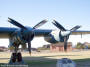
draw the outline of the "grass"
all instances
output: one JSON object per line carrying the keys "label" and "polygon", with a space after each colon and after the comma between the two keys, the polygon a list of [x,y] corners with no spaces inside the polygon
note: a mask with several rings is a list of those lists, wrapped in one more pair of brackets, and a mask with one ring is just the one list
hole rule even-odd
{"label": "grass", "polygon": [[[28,65],[31,67],[56,67],[57,60],[49,60],[49,61],[27,61]],[[75,63],[77,64],[77,67],[90,67],[90,64],[87,64],[90,63],[90,58],[87,58],[87,59],[76,59],[72,61],[75,61]],[[87,63],[87,62],[89,62]],[[85,64],[86,63],[86,64]]]}
{"label": "grass", "polygon": [[55,67],[56,65],[56,61],[27,61],[27,64],[31,67],[53,67],[54,66]]}
{"label": "grass", "polygon": [[[57,60],[50,60],[48,61],[25,61],[29,66],[30,67],[56,67],[56,64]],[[87,63],[89,61],[90,64],[90,58],[86,58],[88,59],[74,59],[73,62],[74,60],[77,64],[77,67],[90,67],[90,65],[85,66],[85,65],[89,63]],[[4,64],[5,63],[0,63],[0,65]],[[86,64],[85,63],[86,61]]]}
{"label": "grass", "polygon": [[[77,66],[77,67],[90,67],[89,63],[90,65],[90,50],[86,51],[81,51],[75,52],[61,53],[32,53],[32,56],[31,56],[27,53],[22,53],[23,57],[23,58],[25,61],[29,66],[30,67],[56,67],[57,59],[65,58],[69,58],[76,62]],[[12,53],[8,53],[4,52],[5,53],[0,53],[0,65],[3,64],[7,64],[11,54]],[[87,66],[86,65],[87,63]]]}
{"label": "grass", "polygon": [[83,62],[90,61],[90,58],[85,58],[87,59],[79,59],[78,60],[76,59],[72,61],[79,62]]}

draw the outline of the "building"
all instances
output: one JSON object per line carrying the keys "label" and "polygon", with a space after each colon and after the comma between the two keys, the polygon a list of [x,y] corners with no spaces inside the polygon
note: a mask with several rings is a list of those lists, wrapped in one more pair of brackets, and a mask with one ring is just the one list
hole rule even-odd
{"label": "building", "polygon": [[9,49],[3,46],[0,46],[0,52],[5,51],[6,51],[8,50]]}
{"label": "building", "polygon": [[[58,42],[60,43],[52,44],[50,46],[50,51],[53,52],[63,52],[64,50],[64,43]],[[68,44],[67,47],[67,51],[72,51],[72,43],[70,42],[66,43]]]}
{"label": "building", "polygon": [[90,44],[90,43],[86,42],[84,42],[84,45],[89,46]]}
{"label": "building", "polygon": [[90,43],[86,42],[83,43],[85,44],[83,44],[85,49],[90,49]]}

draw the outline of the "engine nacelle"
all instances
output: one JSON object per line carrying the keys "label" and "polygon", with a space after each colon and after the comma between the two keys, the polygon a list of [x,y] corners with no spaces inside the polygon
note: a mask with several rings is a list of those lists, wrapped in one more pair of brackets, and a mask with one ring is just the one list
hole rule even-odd
{"label": "engine nacelle", "polygon": [[45,41],[50,42],[48,43],[52,43],[63,42],[64,41],[64,37],[61,36],[60,34],[61,34],[60,30],[55,30],[53,31],[48,35],[44,37]]}
{"label": "engine nacelle", "polygon": [[[32,38],[30,39],[31,41],[34,37],[34,33],[29,31],[24,30],[26,31],[23,30],[23,32],[20,28],[20,30],[16,30],[11,36],[9,39],[10,41],[10,45],[8,46],[14,46],[15,44],[19,45],[20,44],[26,44],[28,42],[28,38]],[[29,36],[28,37],[28,35],[29,35]]]}
{"label": "engine nacelle", "polygon": [[68,37],[70,33],[70,31],[65,31],[55,30],[53,31],[48,35],[44,37],[45,41],[49,42],[50,43],[64,42],[64,37]]}

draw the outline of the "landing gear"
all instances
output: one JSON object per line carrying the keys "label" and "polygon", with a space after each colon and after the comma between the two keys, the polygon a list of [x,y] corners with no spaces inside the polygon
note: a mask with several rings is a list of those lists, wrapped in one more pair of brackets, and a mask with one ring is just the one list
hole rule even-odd
{"label": "landing gear", "polygon": [[22,56],[20,52],[18,53],[12,53],[12,55],[10,59],[9,64],[25,64],[22,58]]}
{"label": "landing gear", "polygon": [[15,65],[21,64],[25,64],[22,58],[21,52],[17,52],[20,51],[18,49],[18,45],[13,46],[15,47],[14,50],[14,51],[11,56],[9,63],[10,64],[17,64]]}

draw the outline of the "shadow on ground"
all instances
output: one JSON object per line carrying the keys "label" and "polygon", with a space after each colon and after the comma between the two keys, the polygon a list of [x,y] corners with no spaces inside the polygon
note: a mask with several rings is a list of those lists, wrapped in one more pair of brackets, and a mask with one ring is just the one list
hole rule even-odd
{"label": "shadow on ground", "polygon": [[87,59],[82,59],[72,60],[76,62],[77,66],[78,67],[90,67],[90,58],[85,58]]}
{"label": "shadow on ground", "polygon": [[[24,57],[24,61],[25,60],[27,64],[29,64],[30,67],[56,67],[57,59],[52,59],[46,57],[46,56],[44,57],[31,57],[32,58],[37,59],[39,60],[28,60],[26,59],[31,58],[29,57]],[[78,67],[90,67],[90,58],[86,58],[88,59],[77,59],[72,61],[75,61],[77,66]],[[38,59],[38,58],[39,58],[40,59]]]}
{"label": "shadow on ground", "polygon": [[[47,57],[51,57],[51,56],[40,56],[40,57],[33,57],[31,56],[31,57],[30,56],[23,57],[24,61],[29,65],[29,67],[56,67],[56,62],[57,62],[57,59],[52,59],[52,58],[51,59]],[[77,60],[72,60],[76,62],[77,65],[77,67],[90,67],[90,58],[87,58],[87,59],[77,59]],[[4,63],[0,63],[0,65]],[[5,58],[2,58],[2,59],[5,59]],[[59,55],[60,56],[60,55]],[[70,56],[70,55],[69,56]],[[74,56],[74,55],[73,55]],[[1,58],[0,59],[1,59]]]}

